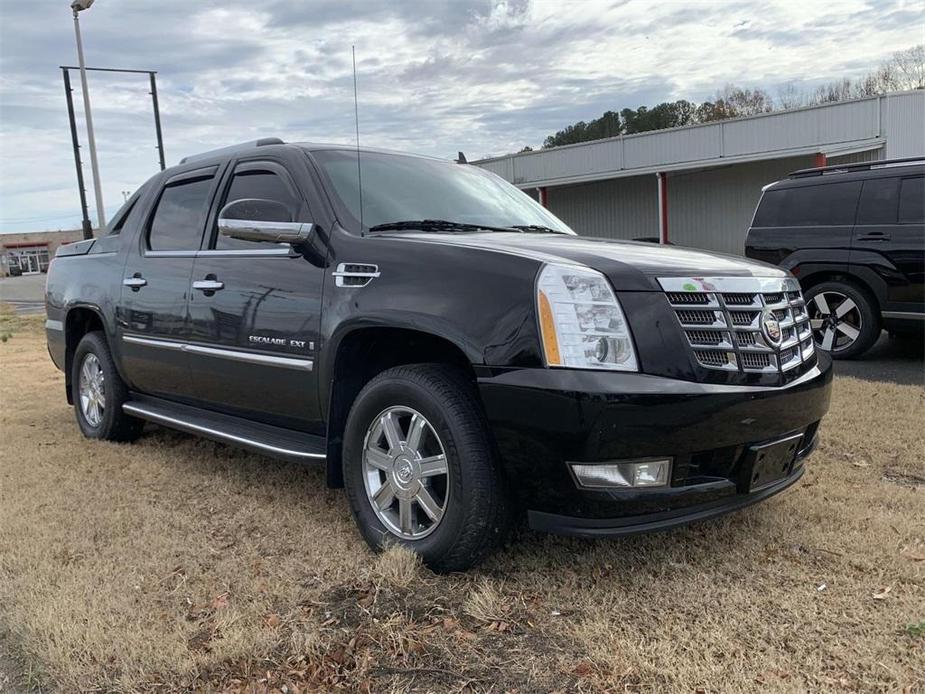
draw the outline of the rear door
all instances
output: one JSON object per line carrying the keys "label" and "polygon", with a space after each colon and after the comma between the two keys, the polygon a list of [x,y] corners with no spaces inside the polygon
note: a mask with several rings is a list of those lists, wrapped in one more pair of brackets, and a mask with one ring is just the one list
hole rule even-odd
{"label": "rear door", "polygon": [[312,215],[298,181],[305,177],[294,160],[264,156],[237,160],[225,181],[210,221],[210,234],[193,267],[193,286],[212,286],[212,290],[193,290],[190,302],[191,334],[190,362],[197,399],[202,406],[259,421],[315,433],[323,433],[314,364],[319,341],[321,298],[324,270],[322,261],[294,251],[289,245],[231,239],[217,233],[217,212],[227,203],[244,198],[269,199],[283,203],[291,211],[292,221],[313,222]]}
{"label": "rear door", "polygon": [[748,256],[773,263],[792,271],[798,277],[819,269],[821,265],[830,270],[848,270],[853,229],[861,183],[857,181],[832,182],[823,177],[809,181],[801,180],[799,185],[788,185],[771,188],[763,194],[748,236]]}
{"label": "rear door", "polygon": [[193,396],[188,360],[182,346],[189,336],[187,305],[190,293],[190,280],[195,256],[202,243],[207,215],[217,180],[218,166],[213,166],[178,173],[166,181],[137,238],[138,247],[130,249],[124,269],[118,314],[119,319],[121,362],[124,376],[132,389],[140,392],[185,401]]}
{"label": "rear door", "polygon": [[885,312],[918,313],[925,311],[925,176],[920,175],[875,178],[864,180],[853,241],[852,264],[872,268],[886,282],[886,303],[882,308]]}

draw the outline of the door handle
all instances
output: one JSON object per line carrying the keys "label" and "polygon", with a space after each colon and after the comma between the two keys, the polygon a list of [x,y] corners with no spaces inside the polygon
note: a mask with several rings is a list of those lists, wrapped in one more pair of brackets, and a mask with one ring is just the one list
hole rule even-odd
{"label": "door handle", "polygon": [[224,283],[215,279],[204,279],[195,281],[192,284],[193,289],[199,290],[205,292],[214,292],[224,288]]}
{"label": "door handle", "polygon": [[883,232],[871,232],[858,238],[859,241],[883,241],[890,240],[891,238],[890,234]]}
{"label": "door handle", "polygon": [[147,281],[143,277],[136,273],[136,275],[129,277],[123,279],[123,285],[132,289],[132,290],[137,292],[139,289],[147,285]]}

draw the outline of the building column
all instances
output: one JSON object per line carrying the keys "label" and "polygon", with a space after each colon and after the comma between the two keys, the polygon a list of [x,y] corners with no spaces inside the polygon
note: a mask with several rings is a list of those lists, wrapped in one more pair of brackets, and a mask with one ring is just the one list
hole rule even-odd
{"label": "building column", "polygon": [[659,244],[667,244],[669,241],[668,226],[668,202],[667,179],[667,173],[663,172],[657,172],[658,208],[658,220]]}
{"label": "building column", "polygon": [[827,155],[821,152],[815,153],[815,158],[814,167],[823,167],[827,166]]}
{"label": "building column", "polygon": [[537,188],[538,196],[538,201],[544,208],[548,208],[548,194],[546,186],[542,186]]}

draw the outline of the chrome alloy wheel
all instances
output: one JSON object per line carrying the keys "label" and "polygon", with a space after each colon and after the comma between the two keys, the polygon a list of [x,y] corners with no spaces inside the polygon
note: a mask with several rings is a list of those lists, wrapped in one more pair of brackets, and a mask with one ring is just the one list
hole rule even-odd
{"label": "chrome alloy wheel", "polygon": [[377,517],[394,535],[406,540],[418,540],[432,533],[439,525],[446,511],[450,494],[450,484],[447,459],[443,445],[433,427],[423,415],[407,406],[393,406],[385,410],[374,419],[366,434],[363,451],[363,478],[367,497]]}
{"label": "chrome alloy wheel", "polygon": [[817,294],[808,302],[807,307],[814,339],[818,348],[831,352],[840,352],[852,346],[861,334],[862,320],[860,311],[854,300],[839,291],[825,291]]}
{"label": "chrome alloy wheel", "polygon": [[81,411],[87,423],[94,427],[99,427],[102,421],[105,408],[105,380],[102,368],[99,360],[95,354],[89,352],[84,358],[79,374],[78,388]]}

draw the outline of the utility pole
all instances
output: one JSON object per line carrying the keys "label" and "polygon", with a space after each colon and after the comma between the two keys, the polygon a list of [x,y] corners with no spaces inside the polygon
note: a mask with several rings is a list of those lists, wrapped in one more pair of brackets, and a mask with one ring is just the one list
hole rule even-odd
{"label": "utility pole", "polygon": [[85,63],[79,24],[79,12],[87,9],[92,5],[94,0],[75,0],[71,4],[73,14],[82,92],[83,97],[93,180],[98,221],[98,227],[101,231],[106,225],[104,206],[101,187],[99,170],[88,88]]}
{"label": "utility pole", "polygon": [[84,240],[93,238],[92,225],[89,218],[83,174],[79,150],[79,143],[69,74],[67,68],[62,68],[67,107],[77,178],[82,218],[82,232]]}

